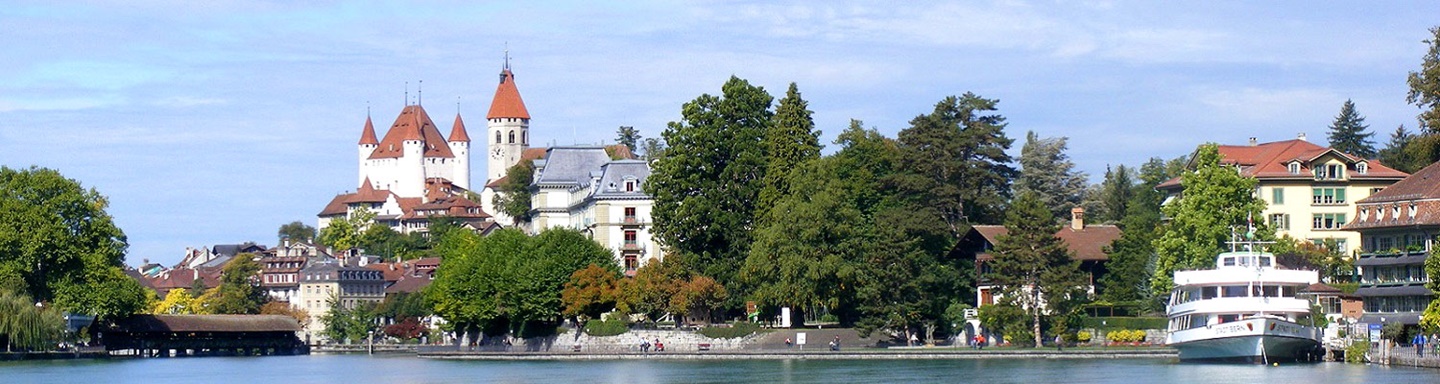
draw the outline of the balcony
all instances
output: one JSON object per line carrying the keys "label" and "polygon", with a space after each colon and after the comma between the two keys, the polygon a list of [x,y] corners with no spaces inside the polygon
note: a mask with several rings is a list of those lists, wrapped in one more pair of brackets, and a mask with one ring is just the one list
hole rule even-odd
{"label": "balcony", "polygon": [[635,226],[642,225],[642,222],[635,216],[624,216],[621,222],[622,225],[631,226]]}
{"label": "balcony", "polygon": [[627,241],[621,244],[621,251],[643,251],[644,247],[637,242],[631,241]]}

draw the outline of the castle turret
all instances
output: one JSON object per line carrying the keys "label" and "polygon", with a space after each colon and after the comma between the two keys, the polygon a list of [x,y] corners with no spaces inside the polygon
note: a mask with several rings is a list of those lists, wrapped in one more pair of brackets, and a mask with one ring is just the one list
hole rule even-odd
{"label": "castle turret", "polygon": [[364,182],[370,170],[368,168],[368,159],[378,146],[379,142],[376,135],[371,118],[367,112],[367,117],[358,146],[358,182]]}
{"label": "castle turret", "polygon": [[469,170],[470,158],[469,153],[470,139],[460,114],[457,112],[448,140],[451,151],[454,156],[453,177],[451,181],[454,185],[470,190],[469,180],[470,174]]}
{"label": "castle turret", "polygon": [[504,176],[509,167],[517,163],[528,146],[528,130],[530,117],[514,81],[514,76],[509,67],[508,60],[500,75],[500,81],[487,116],[487,183]]}

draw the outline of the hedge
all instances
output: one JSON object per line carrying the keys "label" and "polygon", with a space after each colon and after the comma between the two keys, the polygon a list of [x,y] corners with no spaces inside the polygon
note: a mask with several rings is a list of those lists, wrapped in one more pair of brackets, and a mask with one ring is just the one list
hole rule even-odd
{"label": "hedge", "polygon": [[1085,317],[1083,328],[1089,328],[1105,330],[1122,329],[1166,329],[1168,324],[1168,319],[1161,317]]}
{"label": "hedge", "polygon": [[629,331],[629,327],[624,321],[618,320],[605,321],[599,320],[590,320],[586,322],[585,329],[586,334],[599,337],[620,335]]}
{"label": "hedge", "polygon": [[747,336],[760,330],[760,326],[756,323],[744,322],[738,322],[725,326],[711,326],[702,328],[697,331],[702,335],[711,338],[737,338]]}

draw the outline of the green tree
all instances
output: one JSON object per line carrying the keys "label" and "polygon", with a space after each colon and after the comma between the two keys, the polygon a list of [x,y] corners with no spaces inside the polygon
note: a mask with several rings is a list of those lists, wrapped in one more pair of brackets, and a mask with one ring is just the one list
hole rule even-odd
{"label": "green tree", "polygon": [[1419,170],[1414,167],[1414,160],[1409,157],[1405,150],[1406,146],[1413,140],[1414,135],[1407,131],[1404,125],[1400,125],[1390,136],[1390,138],[1385,147],[1378,151],[1378,156],[1381,163],[1387,166],[1404,172],[1411,173]]}
{"label": "green tree", "polygon": [[319,237],[322,244],[339,251],[346,251],[360,247],[363,241],[363,235],[373,222],[377,214],[363,207],[350,212],[347,217],[331,220],[329,224],[320,231]]}
{"label": "green tree", "polygon": [[532,193],[528,187],[534,176],[534,165],[530,162],[522,161],[506,170],[506,176],[499,187],[498,192],[494,197],[493,202],[499,211],[513,219],[513,224],[517,226],[530,220],[530,211],[532,207]]}
{"label": "green tree", "polygon": [[6,352],[12,352],[16,349],[27,350],[48,350],[54,347],[65,331],[65,323],[61,311],[52,306],[38,305],[27,295],[0,288],[0,340],[4,340]]}
{"label": "green tree", "polygon": [[1122,221],[1127,215],[1128,208],[1135,191],[1135,185],[1131,177],[1131,170],[1122,164],[1117,166],[1113,170],[1107,167],[1106,175],[1101,185],[1099,199],[1102,206],[1101,215],[1088,214],[1088,216],[1097,218],[1101,221],[1114,223]]}
{"label": "green tree", "polygon": [[325,325],[323,335],[333,341],[339,342],[358,343],[364,340],[370,336],[370,332],[378,329],[376,324],[374,312],[375,304],[367,301],[362,301],[353,307],[345,307],[337,297],[331,296],[330,301],[330,309],[320,317],[321,323]]}
{"label": "green tree", "polygon": [[1002,287],[1003,297],[1021,308],[1030,324],[1036,347],[1041,347],[1045,314],[1060,315],[1068,314],[1076,308],[1075,304],[1085,298],[1084,288],[1086,279],[1064,242],[1055,236],[1059,226],[1040,197],[1031,192],[1021,192],[1011,206],[1005,223],[1008,233],[998,239],[994,249],[995,259],[989,263],[992,269],[991,280]]}
{"label": "green tree", "polygon": [[632,126],[620,126],[617,130],[617,134],[616,143],[623,145],[633,154],[638,149],[637,144],[641,140],[641,136],[637,130]]}
{"label": "green tree", "polygon": [[1181,184],[1184,189],[1182,197],[1163,207],[1162,212],[1171,219],[1153,243],[1157,253],[1156,269],[1152,277],[1151,291],[1158,295],[1171,289],[1173,285],[1173,271],[1181,269],[1203,268],[1213,265],[1215,256],[1224,249],[1224,243],[1229,240],[1234,228],[1260,217],[1266,204],[1255,196],[1256,179],[1241,175],[1236,167],[1222,164],[1217,145],[1204,144],[1195,152],[1194,169],[1181,174]]}
{"label": "green tree", "polygon": [[1406,101],[1423,110],[1417,117],[1420,124],[1420,131],[1426,133],[1437,133],[1440,129],[1440,27],[1433,27],[1429,29],[1432,37],[1423,41],[1429,45],[1427,53],[1423,57],[1420,71],[1408,73],[1407,82],[1410,88]]}
{"label": "green tree", "polygon": [[1139,168],[1139,183],[1131,186],[1130,199],[1126,206],[1126,213],[1120,223],[1123,234],[1106,249],[1109,260],[1106,265],[1108,272],[1097,281],[1097,293],[1100,299],[1117,305],[1142,309],[1159,309],[1154,305],[1159,303],[1150,299],[1153,293],[1150,288],[1155,258],[1154,240],[1158,235],[1157,229],[1162,224],[1161,203],[1165,197],[1164,193],[1157,190],[1153,187],[1172,178],[1165,161],[1158,158],[1153,158]]}
{"label": "green tree", "polygon": [[268,300],[265,291],[259,284],[258,275],[260,271],[260,264],[254,260],[258,257],[250,253],[242,253],[236,255],[223,267],[219,285],[215,289],[215,293],[210,300],[204,303],[208,308],[210,314],[259,314],[260,307]]}
{"label": "green tree", "polygon": [[937,103],[932,114],[918,116],[910,121],[911,126],[899,132],[898,139],[907,161],[901,173],[892,178],[892,184],[912,200],[933,207],[954,237],[958,237],[970,224],[999,222],[1001,212],[1011,193],[1011,182],[1018,173],[1011,165],[1012,159],[1006,153],[1013,141],[1004,135],[1005,117],[994,113],[998,100],[981,98],[971,92],[958,97],[950,96]]}
{"label": "green tree", "polygon": [[280,239],[289,239],[293,241],[306,242],[312,242],[317,234],[316,229],[297,220],[283,225],[278,229],[277,234]]}
{"label": "green tree", "polygon": [[1033,131],[1028,133],[1019,160],[1021,167],[1020,174],[1013,187],[1016,193],[1033,192],[1051,212],[1053,218],[1067,217],[1071,210],[1083,200],[1086,189],[1086,174],[1075,169],[1075,165],[1065,153],[1067,138],[1063,137],[1051,138],[1040,138]]}
{"label": "green tree", "polygon": [[666,145],[662,138],[647,138],[642,141],[641,154],[642,158],[647,161],[653,161],[663,157]]}
{"label": "green tree", "polygon": [[121,271],[127,243],[125,236],[106,211],[108,200],[94,189],[85,189],[79,182],[64,177],[55,170],[33,167],[23,170],[0,166],[0,223],[0,283],[39,302],[50,302],[62,310],[106,316],[128,315],[143,310],[144,298],[141,286]]}
{"label": "green tree", "polygon": [[1403,151],[1405,156],[1410,162],[1405,168],[1413,172],[1421,169],[1440,160],[1440,133],[1426,133],[1412,138],[1406,145]]}
{"label": "green tree", "polygon": [[657,321],[670,312],[670,303],[673,297],[680,292],[680,287],[689,279],[689,273],[675,260],[668,258],[663,260],[652,259],[637,270],[634,278],[618,280],[617,287],[618,293],[616,310],[623,314],[643,314],[651,321]]}
{"label": "green tree", "polygon": [[812,111],[808,110],[808,102],[802,99],[796,84],[791,82],[784,98],[779,101],[772,123],[768,126],[764,134],[767,158],[766,167],[768,171],[762,180],[762,187],[759,197],[759,204],[761,219],[765,219],[764,213],[781,197],[791,193],[789,178],[792,170],[800,164],[819,158],[821,149],[818,137],[820,132],[815,130],[812,116]]}
{"label": "green tree", "polygon": [[1372,159],[1377,155],[1371,138],[1375,134],[1368,131],[1369,126],[1364,123],[1365,118],[1356,111],[1353,101],[1347,100],[1342,106],[1341,110],[1329,128],[1328,138],[1330,147],[1339,151],[1366,159]]}
{"label": "green tree", "polygon": [[[738,271],[750,247],[761,183],[766,173],[765,133],[773,115],[769,108],[773,98],[764,89],[733,76],[722,87],[722,96],[703,95],[683,105],[681,121],[669,123],[662,135],[669,146],[664,157],[654,161],[648,189],[654,197],[654,232],[675,257],[692,270],[733,286]],[[737,289],[729,289],[731,294],[742,293]]]}

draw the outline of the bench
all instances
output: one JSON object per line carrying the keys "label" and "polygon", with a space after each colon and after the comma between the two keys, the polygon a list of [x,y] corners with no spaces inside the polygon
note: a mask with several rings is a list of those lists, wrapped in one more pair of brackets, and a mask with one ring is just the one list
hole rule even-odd
{"label": "bench", "polygon": [[712,345],[709,343],[701,343],[697,345],[698,350],[701,351],[707,351],[711,350]]}
{"label": "bench", "polygon": [[580,352],[582,348],[582,345],[578,344],[576,344],[572,346],[572,352]]}

